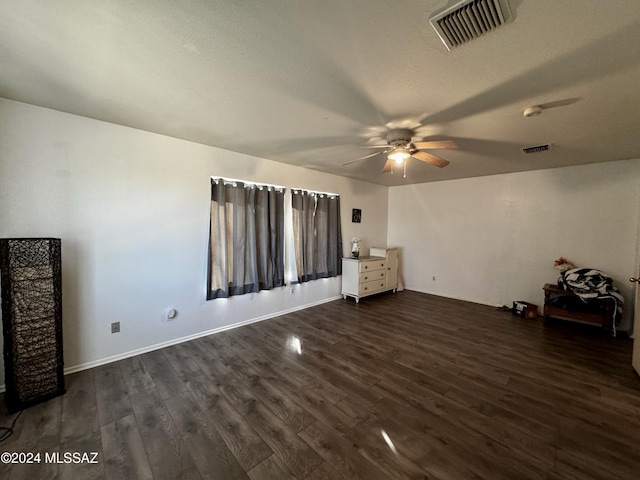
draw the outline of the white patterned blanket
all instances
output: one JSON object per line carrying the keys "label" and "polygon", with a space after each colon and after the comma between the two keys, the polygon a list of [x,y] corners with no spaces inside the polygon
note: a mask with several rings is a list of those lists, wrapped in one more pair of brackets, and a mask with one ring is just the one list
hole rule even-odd
{"label": "white patterned blanket", "polygon": [[615,337],[615,328],[620,322],[624,304],[624,298],[613,284],[613,279],[599,270],[587,268],[574,268],[563,273],[559,280],[564,289],[571,291],[585,301],[596,299],[610,298],[614,300],[615,304],[614,316],[612,324],[613,328],[613,334]]}

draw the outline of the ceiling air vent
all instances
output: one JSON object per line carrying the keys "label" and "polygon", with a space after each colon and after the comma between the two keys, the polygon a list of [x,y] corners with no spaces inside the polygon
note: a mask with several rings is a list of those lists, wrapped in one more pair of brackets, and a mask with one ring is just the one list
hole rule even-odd
{"label": "ceiling air vent", "polygon": [[523,148],[522,151],[525,154],[530,154],[539,153],[543,152],[548,151],[551,149],[551,144],[545,144],[543,145],[535,146]]}
{"label": "ceiling air vent", "polygon": [[483,34],[496,28],[507,22],[512,20],[511,11],[507,0],[464,0],[429,18],[430,22],[449,51],[450,50],[478,37]]}

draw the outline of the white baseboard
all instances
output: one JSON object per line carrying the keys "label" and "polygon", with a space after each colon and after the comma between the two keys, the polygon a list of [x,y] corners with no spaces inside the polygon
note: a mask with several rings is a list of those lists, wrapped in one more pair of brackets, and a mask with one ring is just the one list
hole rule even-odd
{"label": "white baseboard", "polygon": [[[93,368],[167,347],[217,333],[237,328],[246,325],[270,319],[279,316],[291,313],[340,299],[342,299],[341,295],[332,297],[289,309],[250,319],[240,322],[186,336],[137,349],[120,354],[73,366],[64,368],[64,374],[66,375]],[[0,393],[6,392],[6,388],[3,383],[0,387]]]}
{"label": "white baseboard", "polygon": [[483,305],[490,306],[498,308],[503,305],[492,304],[471,299],[458,297],[455,296],[445,295],[424,290],[417,289],[411,288],[404,288],[408,291],[413,291],[430,295],[456,300]]}

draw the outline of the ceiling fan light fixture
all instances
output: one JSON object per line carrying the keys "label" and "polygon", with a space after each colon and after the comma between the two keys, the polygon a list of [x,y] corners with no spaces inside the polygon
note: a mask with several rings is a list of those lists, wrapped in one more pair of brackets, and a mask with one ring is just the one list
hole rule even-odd
{"label": "ceiling fan light fixture", "polygon": [[387,158],[392,160],[399,164],[403,162],[411,156],[405,147],[401,145],[399,145],[389,154]]}

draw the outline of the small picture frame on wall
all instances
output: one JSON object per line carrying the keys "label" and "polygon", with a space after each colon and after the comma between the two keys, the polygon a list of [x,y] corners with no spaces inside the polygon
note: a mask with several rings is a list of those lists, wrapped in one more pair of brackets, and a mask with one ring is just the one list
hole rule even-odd
{"label": "small picture frame on wall", "polygon": [[361,209],[354,209],[356,208],[352,209],[352,223],[361,223],[361,218],[362,214]]}

